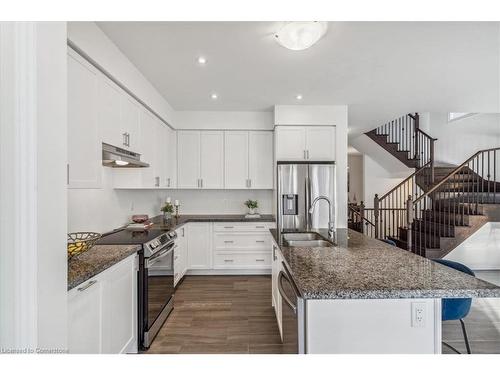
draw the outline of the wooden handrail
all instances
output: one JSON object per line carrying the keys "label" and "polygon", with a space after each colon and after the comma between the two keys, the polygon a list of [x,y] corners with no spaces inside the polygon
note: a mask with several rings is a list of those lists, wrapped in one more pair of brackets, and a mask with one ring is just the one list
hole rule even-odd
{"label": "wooden handrail", "polygon": [[434,138],[429,135],[424,131],[419,128],[418,127],[417,132],[423,133],[422,134],[425,136],[434,141],[436,141],[439,139],[435,138]]}
{"label": "wooden handrail", "polygon": [[419,169],[417,170],[408,177],[401,182],[388,192],[382,196],[379,200],[382,200],[388,196],[393,192],[395,191],[414,177],[427,167],[431,165],[432,161],[429,161],[429,162]]}
{"label": "wooden handrail", "polygon": [[365,221],[372,226],[375,227],[375,224],[374,224],[369,220],[365,217],[361,215],[359,211],[357,211],[350,205],[348,205],[348,210],[352,211],[354,214],[358,215],[361,219]]}
{"label": "wooden handrail", "polygon": [[423,198],[428,196],[438,189],[443,185],[448,182],[451,178],[463,169],[473,159],[479,155],[486,152],[496,151],[500,150],[500,146],[496,148],[493,148],[481,150],[477,152],[456,168],[451,172],[442,180],[430,189],[415,200],[413,202],[414,205],[423,199]]}

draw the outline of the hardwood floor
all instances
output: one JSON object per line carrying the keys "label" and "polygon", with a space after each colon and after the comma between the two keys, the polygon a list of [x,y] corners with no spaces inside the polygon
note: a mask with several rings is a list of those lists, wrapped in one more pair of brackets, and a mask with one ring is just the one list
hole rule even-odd
{"label": "hardwood floor", "polygon": [[271,304],[271,276],[187,276],[177,290],[172,314],[162,328],[147,353],[281,353],[281,341],[273,308]]}
{"label": "hardwood floor", "polygon": [[[281,354],[281,341],[271,302],[271,276],[187,276],[177,290],[174,309],[171,315],[160,331],[147,353],[151,354],[166,353],[206,353],[221,354],[242,353]],[[473,353],[500,353],[500,299],[474,299],[469,316],[465,319]],[[443,322],[443,339],[465,354],[465,346],[462,339],[460,326],[457,321]],[[443,354],[452,352],[443,346]]]}

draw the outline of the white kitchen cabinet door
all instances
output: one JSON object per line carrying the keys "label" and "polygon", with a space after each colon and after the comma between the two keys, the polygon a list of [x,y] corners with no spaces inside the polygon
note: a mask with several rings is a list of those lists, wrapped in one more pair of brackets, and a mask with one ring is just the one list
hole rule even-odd
{"label": "white kitchen cabinet door", "polygon": [[180,228],[176,229],[177,237],[176,242],[178,254],[182,254],[181,259],[181,263],[179,264],[180,278],[185,275],[188,269],[189,264],[188,251],[188,236],[187,225],[184,225]]}
{"label": "white kitchen cabinet door", "polygon": [[140,130],[139,118],[141,110],[140,104],[126,93],[122,91],[121,94],[121,103],[120,116],[121,120],[120,125],[120,134],[126,134],[126,144],[124,148],[137,153],[141,153]]}
{"label": "white kitchen cabinet door", "polygon": [[200,187],[199,183],[200,175],[200,131],[177,131],[177,152],[178,158],[177,163],[178,167],[177,176],[178,176],[177,181],[178,188],[196,189]]}
{"label": "white kitchen cabinet door", "polygon": [[272,256],[272,301],[274,308],[277,321],[280,333],[282,336],[282,319],[281,306],[282,298],[279,292],[278,285],[278,280],[279,274],[282,268],[282,260],[280,252],[278,247],[273,241]]}
{"label": "white kitchen cabinet door", "polygon": [[68,49],[68,188],[93,188],[97,189],[102,187],[102,149],[98,124],[97,103],[98,81],[98,71],[74,51]]}
{"label": "white kitchen cabinet door", "polygon": [[166,144],[165,179],[165,187],[170,188],[177,188],[177,140],[176,131],[172,129],[165,125],[166,131]]}
{"label": "white kitchen cabinet door", "polygon": [[166,175],[167,163],[167,146],[168,136],[167,131],[168,127],[155,117],[156,138],[155,141],[155,158],[154,158],[156,178],[155,179],[155,187],[166,187],[167,179]]}
{"label": "white kitchen cabinet door", "polygon": [[188,240],[187,238],[188,250],[188,269],[212,269],[211,244],[211,227],[210,223],[189,223],[187,226],[187,232]]}
{"label": "white kitchen cabinet door", "polygon": [[136,260],[135,256],[130,256],[103,273],[102,288],[102,323],[103,331],[102,352],[111,354],[118,353],[123,353],[137,350],[137,317],[136,313],[137,309],[137,283]]}
{"label": "white kitchen cabinet door", "polygon": [[249,160],[249,135],[247,131],[225,131],[225,154],[224,152],[225,165],[224,169],[225,175],[225,189],[244,189],[249,187],[248,182],[249,176],[248,172]]}
{"label": "white kitchen cabinet door", "polygon": [[273,133],[268,131],[249,131],[249,187],[253,189],[273,189]]}
{"label": "white kitchen cabinet door", "polygon": [[141,160],[151,165],[145,168],[135,169],[136,170],[131,169],[127,172],[134,173],[141,173],[142,176],[141,187],[151,188],[156,186],[157,168],[156,160],[157,158],[157,126],[153,117],[148,111],[142,110],[140,114],[140,140],[142,152],[141,156]]}
{"label": "white kitchen cabinet door", "polygon": [[121,89],[106,77],[100,74],[98,89],[98,118],[99,128],[101,132],[101,136],[102,142],[118,147],[125,148],[126,146],[126,139],[125,132],[121,124],[121,110],[122,94]]}
{"label": "white kitchen cabinet door", "polygon": [[306,131],[304,126],[277,126],[275,131],[276,137],[276,156],[277,160],[294,161],[301,161],[305,160],[306,148]]}
{"label": "white kitchen cabinet door", "polygon": [[224,189],[224,135],[222,131],[202,131],[200,134],[200,184],[202,189]]}
{"label": "white kitchen cabinet door", "polygon": [[316,161],[331,161],[335,160],[335,127],[331,126],[308,126],[306,129],[306,150],[307,160]]}
{"label": "white kitchen cabinet door", "polygon": [[68,348],[70,353],[97,354],[102,352],[102,335],[101,292],[102,282],[94,278],[69,291],[68,296]]}

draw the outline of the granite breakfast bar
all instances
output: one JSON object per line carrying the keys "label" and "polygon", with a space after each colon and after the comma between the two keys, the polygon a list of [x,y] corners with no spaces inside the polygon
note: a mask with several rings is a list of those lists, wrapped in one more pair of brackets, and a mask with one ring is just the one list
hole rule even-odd
{"label": "granite breakfast bar", "polygon": [[[487,297],[500,297],[500,287],[454,270],[351,230],[337,230],[336,245],[329,247],[286,247],[276,230],[271,230],[279,264],[273,264],[273,304],[282,306],[279,293],[274,290],[278,281],[278,273],[284,268],[300,294],[297,305],[302,304],[303,316],[303,344],[302,351],[306,353],[441,353],[441,298],[466,297],[476,298]],[[282,329],[287,321],[283,309],[277,308],[278,323]],[[319,231],[326,239],[326,233]]]}

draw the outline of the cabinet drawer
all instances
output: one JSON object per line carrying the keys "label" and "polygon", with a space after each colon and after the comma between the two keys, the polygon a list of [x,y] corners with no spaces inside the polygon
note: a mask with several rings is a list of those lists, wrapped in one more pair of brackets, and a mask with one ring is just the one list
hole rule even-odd
{"label": "cabinet drawer", "polygon": [[271,253],[254,252],[256,253],[231,253],[217,252],[214,256],[214,268],[267,268],[271,267]]}
{"label": "cabinet drawer", "polygon": [[215,250],[240,249],[269,249],[271,246],[271,235],[264,233],[257,233],[253,234],[249,233],[214,233],[214,246]]}
{"label": "cabinet drawer", "polygon": [[214,231],[217,232],[268,232],[269,229],[275,227],[275,222],[227,222],[225,223],[214,223]]}

